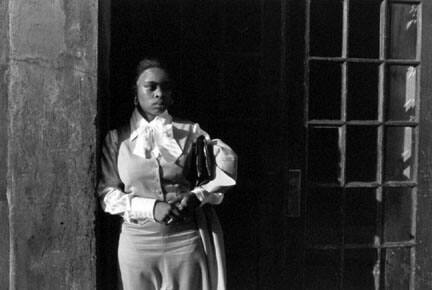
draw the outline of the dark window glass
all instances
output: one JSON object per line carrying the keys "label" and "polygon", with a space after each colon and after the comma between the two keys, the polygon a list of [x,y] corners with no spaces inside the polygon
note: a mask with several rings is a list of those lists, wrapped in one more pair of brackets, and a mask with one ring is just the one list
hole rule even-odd
{"label": "dark window glass", "polygon": [[350,63],[348,67],[348,88],[347,111],[347,120],[377,120],[378,114],[378,66],[374,64]]}
{"label": "dark window glass", "polygon": [[310,128],[309,132],[308,165],[308,177],[309,181],[320,183],[338,183],[340,179],[340,159],[339,130],[338,128]]}
{"label": "dark window glass", "polygon": [[377,165],[377,127],[359,126],[350,126],[347,128],[346,147],[346,181],[363,181],[365,182],[376,181]]}
{"label": "dark window glass", "polygon": [[346,190],[345,199],[345,228],[344,232],[345,236],[345,244],[360,244],[358,243],[367,244],[373,244],[377,235],[377,225],[378,203],[375,188],[350,188]]}
{"label": "dark window glass", "polygon": [[412,231],[412,218],[413,196],[411,188],[401,188],[396,187],[392,188],[386,188],[384,191],[384,241],[389,242],[407,241],[414,238]]}
{"label": "dark window glass", "polygon": [[309,86],[310,90],[309,97],[309,119],[340,119],[341,103],[341,67],[339,64],[324,62],[310,62],[310,75]]}
{"label": "dark window glass", "polygon": [[342,46],[342,1],[336,0],[311,0],[310,23],[310,54],[314,56],[341,56]]}
{"label": "dark window glass", "polygon": [[372,58],[378,58],[379,54],[380,8],[381,0],[350,0],[349,21],[349,57]]}

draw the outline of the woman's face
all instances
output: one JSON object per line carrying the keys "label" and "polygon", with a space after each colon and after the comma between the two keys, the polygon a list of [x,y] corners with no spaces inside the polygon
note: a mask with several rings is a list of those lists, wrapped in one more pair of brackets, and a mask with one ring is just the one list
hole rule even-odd
{"label": "woman's face", "polygon": [[145,118],[149,121],[153,120],[158,115],[164,112],[172,102],[172,88],[169,76],[165,70],[157,67],[153,67],[142,72],[137,81],[137,94],[139,106],[138,108]]}

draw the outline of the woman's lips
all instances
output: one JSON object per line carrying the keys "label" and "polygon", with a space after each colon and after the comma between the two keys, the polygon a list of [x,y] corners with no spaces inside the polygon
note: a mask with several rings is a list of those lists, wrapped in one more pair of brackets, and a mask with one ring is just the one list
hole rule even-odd
{"label": "woman's lips", "polygon": [[153,107],[157,108],[161,108],[165,107],[165,104],[163,103],[157,103],[153,104]]}

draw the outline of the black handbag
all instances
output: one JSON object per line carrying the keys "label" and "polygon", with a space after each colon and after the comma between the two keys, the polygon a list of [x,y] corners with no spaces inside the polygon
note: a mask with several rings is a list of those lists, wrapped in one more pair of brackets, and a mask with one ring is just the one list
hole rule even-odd
{"label": "black handbag", "polygon": [[190,170],[188,179],[192,186],[196,187],[204,184],[208,182],[214,178],[214,170],[215,162],[212,145],[211,141],[207,141],[203,135],[200,135],[197,139],[192,145],[190,156]]}

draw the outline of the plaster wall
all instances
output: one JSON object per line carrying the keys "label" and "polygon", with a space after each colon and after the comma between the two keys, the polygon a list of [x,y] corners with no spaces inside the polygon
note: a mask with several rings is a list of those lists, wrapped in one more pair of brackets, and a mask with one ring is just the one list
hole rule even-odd
{"label": "plaster wall", "polygon": [[[8,48],[7,133],[7,191],[9,203],[10,247],[10,289],[96,289],[94,220],[96,202],[94,197],[95,172],[97,76],[97,0],[15,0],[8,3]],[[0,191],[0,206],[2,206],[2,196]],[[4,70],[0,62],[0,73]],[[5,226],[0,223],[0,230]]]}

